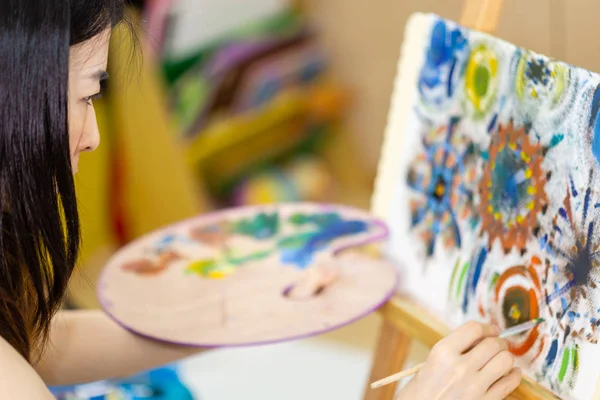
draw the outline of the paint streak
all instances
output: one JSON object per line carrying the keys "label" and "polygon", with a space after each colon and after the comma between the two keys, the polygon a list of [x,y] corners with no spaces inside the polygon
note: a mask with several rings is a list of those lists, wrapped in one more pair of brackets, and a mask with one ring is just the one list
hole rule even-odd
{"label": "paint streak", "polygon": [[563,353],[563,355],[560,368],[559,370],[558,377],[559,382],[563,382],[568,368],[571,355],[571,351],[570,348],[566,348]]}
{"label": "paint streak", "polygon": [[487,249],[482,248],[477,250],[473,256],[470,263],[471,268],[468,269],[468,276],[464,291],[463,298],[462,308],[465,313],[467,312],[470,300],[474,296],[478,282],[479,282],[481,274],[487,255]]}
{"label": "paint streak", "polygon": [[228,262],[236,266],[241,266],[248,263],[262,260],[268,257],[272,252],[270,249],[265,251],[261,251],[250,254],[243,256],[236,257],[228,254],[227,258],[227,262]]}
{"label": "paint streak", "polygon": [[598,118],[600,109],[600,85],[598,85],[594,91],[593,98],[591,104],[591,110],[589,123],[589,127],[592,135],[591,142],[591,149],[593,154],[598,162],[600,162],[600,118]]}
{"label": "paint streak", "polygon": [[455,286],[455,281],[457,276],[457,272],[460,264],[460,260],[458,257],[453,268],[452,274],[449,287],[448,294],[449,297],[452,297],[452,291]]}
{"label": "paint streak", "polygon": [[477,258],[474,270],[472,279],[471,280],[471,292],[474,293],[480,278],[483,267],[484,264],[487,256],[487,250],[482,248],[479,252]]}
{"label": "paint streak", "polygon": [[573,388],[575,384],[576,380],[579,370],[579,345],[576,344],[572,349],[571,353],[572,355],[571,365],[572,367],[572,372],[571,376],[569,380],[569,385]]}
{"label": "paint streak", "polygon": [[558,350],[558,340],[554,339],[548,352],[545,361],[545,367],[548,368],[552,366],[556,358]]}
{"label": "paint streak", "polygon": [[462,268],[459,279],[458,284],[456,287],[456,291],[455,296],[457,300],[460,295],[461,288],[463,288],[464,282],[468,272],[470,264],[469,262],[465,262],[462,267]]}

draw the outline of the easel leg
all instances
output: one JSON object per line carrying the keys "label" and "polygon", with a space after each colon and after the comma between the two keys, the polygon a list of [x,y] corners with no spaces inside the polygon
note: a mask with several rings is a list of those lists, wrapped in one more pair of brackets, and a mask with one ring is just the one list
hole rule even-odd
{"label": "easel leg", "polygon": [[392,400],[396,390],[397,384],[392,384],[376,389],[369,388],[370,383],[377,380],[399,371],[402,367],[408,354],[411,338],[396,328],[391,322],[384,320],[379,337],[374,359],[372,364],[370,377],[366,387],[363,400]]}

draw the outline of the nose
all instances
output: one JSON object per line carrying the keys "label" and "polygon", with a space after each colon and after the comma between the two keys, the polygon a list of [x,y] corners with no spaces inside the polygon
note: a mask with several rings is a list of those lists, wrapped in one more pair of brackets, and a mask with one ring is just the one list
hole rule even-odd
{"label": "nose", "polygon": [[86,116],[83,133],[79,143],[79,150],[82,151],[89,152],[93,151],[97,149],[100,143],[100,136],[97,121],[96,114],[94,108],[91,106]]}

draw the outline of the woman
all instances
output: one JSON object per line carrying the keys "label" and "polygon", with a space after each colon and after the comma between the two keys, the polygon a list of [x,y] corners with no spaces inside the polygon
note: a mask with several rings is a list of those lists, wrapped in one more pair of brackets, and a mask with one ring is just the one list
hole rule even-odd
{"label": "woman", "polygon": [[[0,399],[51,399],[46,385],[65,385],[124,376],[173,361],[194,353],[199,349],[172,346],[144,339],[124,330],[98,311],[58,311],[78,255],[80,236],[73,178],[80,154],[94,150],[100,142],[93,105],[94,98],[99,94],[101,81],[107,77],[106,69],[111,29],[123,20],[123,0],[0,0],[0,202],[2,209],[0,222]],[[423,369],[401,394],[404,399],[501,399],[519,384],[519,371],[512,369],[513,360],[493,328],[473,323],[462,327],[436,346]]]}

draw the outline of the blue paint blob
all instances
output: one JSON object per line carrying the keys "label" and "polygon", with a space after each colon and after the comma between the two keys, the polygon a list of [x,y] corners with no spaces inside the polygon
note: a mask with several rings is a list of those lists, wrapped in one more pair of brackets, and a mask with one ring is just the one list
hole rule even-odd
{"label": "blue paint blob", "polygon": [[567,213],[565,209],[562,207],[560,208],[559,209],[559,215],[564,219],[568,221]]}
{"label": "blue paint blob", "polygon": [[552,138],[550,144],[550,148],[552,148],[556,146],[560,143],[561,143],[564,138],[564,134],[554,134]]}
{"label": "blue paint blob", "polygon": [[[455,29],[451,27],[444,21],[440,19],[436,21],[431,31],[430,42],[426,54],[425,61],[420,73],[418,86],[423,99],[428,103],[432,105],[439,106],[453,96],[457,85],[456,81],[460,71],[461,66],[459,62],[459,58],[465,58],[467,43],[465,38],[459,29]],[[429,93],[433,90],[436,93]]]}
{"label": "blue paint blob", "polygon": [[341,237],[365,232],[368,228],[368,224],[363,221],[353,220],[347,221],[340,220],[333,221],[329,224],[321,227],[322,229],[311,234],[303,234],[297,237],[296,240],[290,240],[288,243],[282,244],[281,255],[281,261],[285,264],[292,264],[300,268],[305,268],[311,264],[315,253],[325,248],[332,241]]}
{"label": "blue paint blob", "polygon": [[548,235],[546,234],[540,238],[540,244],[541,250],[545,250],[547,246],[548,240]]}
{"label": "blue paint blob", "polygon": [[568,309],[568,305],[567,301],[563,298],[561,296],[561,304],[563,312],[564,312]]}
{"label": "blue paint blob", "polygon": [[435,24],[432,30],[430,46],[429,50],[427,53],[427,62],[434,66],[438,67],[448,61],[451,56],[451,48],[446,46],[447,28],[446,23],[439,19]]}

